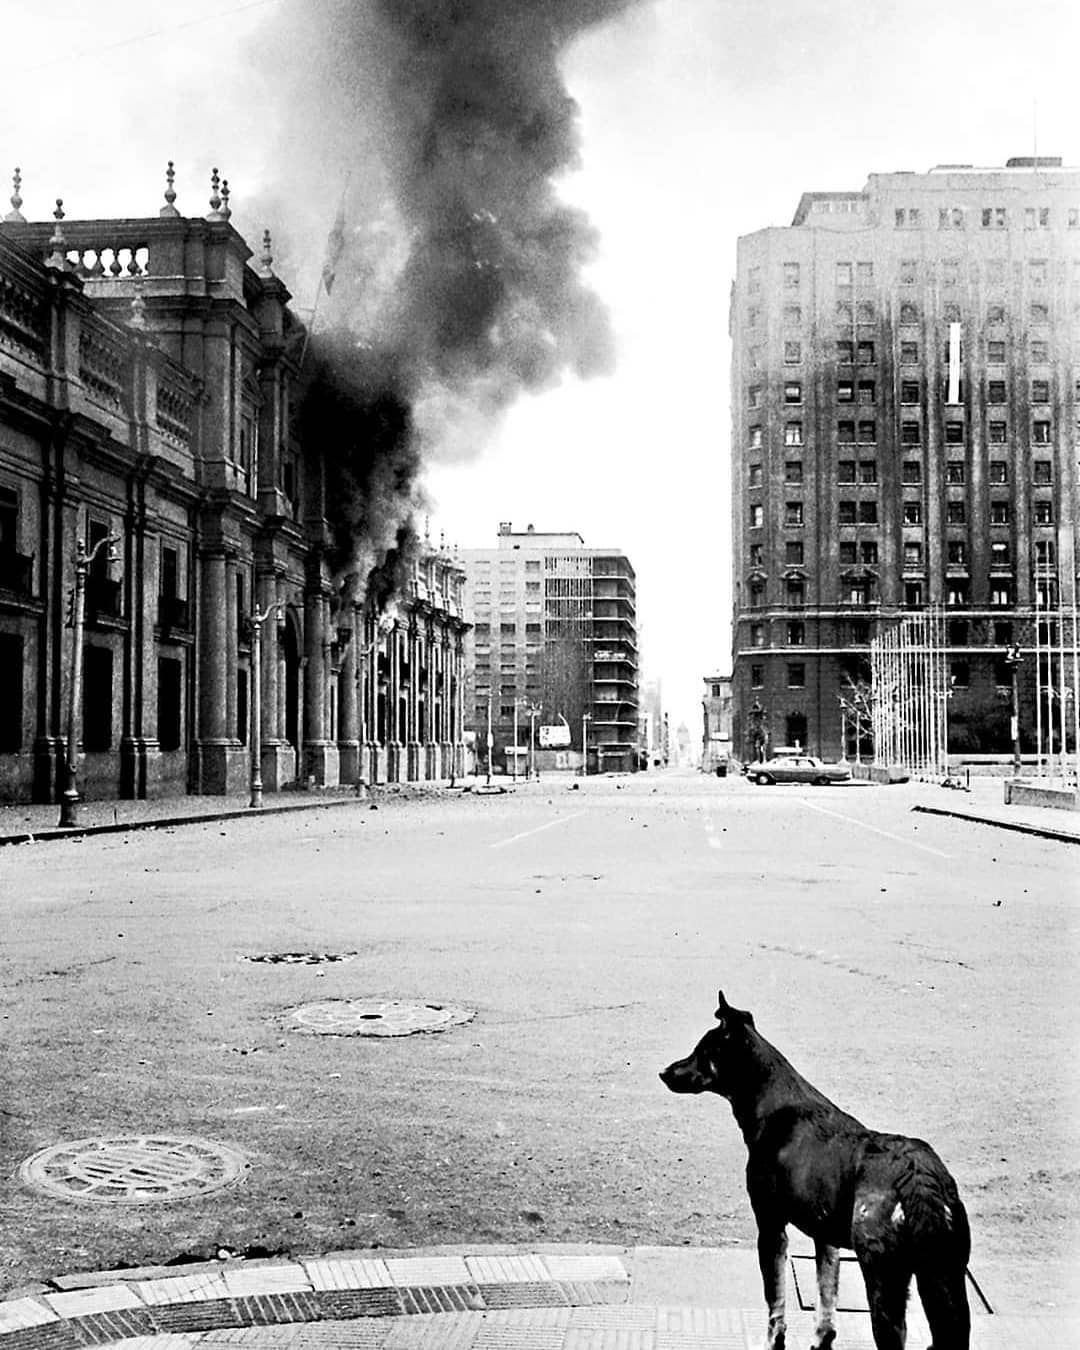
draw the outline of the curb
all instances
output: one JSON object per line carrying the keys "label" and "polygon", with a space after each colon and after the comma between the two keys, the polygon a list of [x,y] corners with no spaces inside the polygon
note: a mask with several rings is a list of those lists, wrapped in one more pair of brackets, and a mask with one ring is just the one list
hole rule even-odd
{"label": "curb", "polygon": [[[329,1350],[577,1350],[749,1350],[760,1346],[766,1319],[755,1252],[751,1248],[623,1247],[594,1244],[537,1244],[529,1248],[484,1244],[410,1249],[343,1250],[316,1256],[221,1261],[65,1276],[0,1301],[0,1350],[80,1350],[85,1346],[116,1346],[118,1350],[193,1350],[208,1346],[289,1347]],[[992,1315],[972,1297],[973,1345],[978,1350],[1065,1350],[1080,1339],[1080,1318],[1069,1312]],[[851,1350],[874,1350],[859,1272],[852,1257],[842,1263],[837,1319],[838,1338]],[[809,1339],[813,1328],[814,1260],[807,1250],[788,1259],[788,1322],[791,1340]],[[921,1344],[929,1332],[916,1299],[909,1307],[910,1336]]]}
{"label": "curb", "polygon": [[110,823],[50,829],[36,832],[28,831],[0,836],[0,846],[26,843],[49,842],[92,835],[122,833],[141,830],[172,828],[183,825],[212,823],[217,821],[240,818],[253,819],[263,816],[356,805],[364,798],[352,797],[347,799],[332,799],[275,806],[251,807],[172,817],[155,817],[121,823]]}
{"label": "curb", "polygon": [[1080,844],[1080,834],[1064,831],[1027,823],[1002,820],[947,808],[917,804],[911,808],[914,812],[958,819],[1020,833],[1067,843]]}

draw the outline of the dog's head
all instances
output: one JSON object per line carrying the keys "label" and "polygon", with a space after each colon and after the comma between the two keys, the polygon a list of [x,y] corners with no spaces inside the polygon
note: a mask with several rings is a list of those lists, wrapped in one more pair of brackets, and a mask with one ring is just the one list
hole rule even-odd
{"label": "dog's head", "polygon": [[745,1043],[747,1029],[754,1027],[753,1016],[748,1012],[730,1007],[720,990],[715,1015],[718,1025],[707,1032],[688,1057],[676,1061],[660,1072],[660,1080],[673,1092],[693,1094],[709,1091],[729,1097],[741,1057],[739,1052]]}

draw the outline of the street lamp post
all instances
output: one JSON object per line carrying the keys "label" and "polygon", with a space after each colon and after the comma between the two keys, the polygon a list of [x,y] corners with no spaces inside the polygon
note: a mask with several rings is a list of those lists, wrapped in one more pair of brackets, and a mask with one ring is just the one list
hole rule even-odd
{"label": "street lamp post", "polygon": [[588,730],[588,724],[592,719],[591,714],[586,712],[582,716],[582,749],[583,753],[582,770],[582,777],[587,776],[587,768],[588,746],[587,738]]}
{"label": "street lamp post", "polygon": [[489,690],[487,701],[487,724],[486,737],[487,759],[486,786],[490,786],[492,778],[492,758],[493,742],[492,719],[492,707],[491,694]]}
{"label": "street lamp post", "polygon": [[283,620],[283,607],[273,602],[262,612],[255,608],[250,616],[251,638],[252,687],[250,740],[251,744],[250,791],[249,807],[256,808],[262,807],[263,787],[261,767],[261,627],[273,612],[279,623]]}
{"label": "street lamp post", "polygon": [[75,564],[75,583],[72,599],[72,667],[70,684],[65,767],[65,786],[61,800],[60,827],[75,827],[78,823],[78,807],[81,799],[78,787],[78,766],[81,712],[85,600],[87,578],[92,564],[102,548],[107,547],[107,556],[110,563],[117,561],[115,548],[117,536],[109,535],[102,538],[88,552],[84,539],[77,540]]}
{"label": "street lamp post", "polygon": [[541,705],[529,704],[526,709],[529,719],[529,755],[527,773],[527,777],[535,779],[536,775],[535,760],[535,720],[542,710]]}
{"label": "street lamp post", "polygon": [[1018,643],[1007,649],[1005,663],[1010,668],[1011,678],[1011,705],[1010,732],[1013,754],[1013,776],[1019,778],[1022,771],[1019,729],[1019,667],[1023,660]]}
{"label": "street lamp post", "polygon": [[516,786],[517,778],[518,746],[518,712],[519,700],[515,697],[513,707],[513,743],[512,766],[512,781]]}

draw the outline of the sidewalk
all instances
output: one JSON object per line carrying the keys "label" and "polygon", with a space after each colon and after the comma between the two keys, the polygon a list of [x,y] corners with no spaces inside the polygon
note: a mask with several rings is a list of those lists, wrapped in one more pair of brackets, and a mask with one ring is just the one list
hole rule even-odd
{"label": "sidewalk", "polygon": [[92,800],[79,803],[79,825],[72,829],[58,829],[59,804],[17,804],[0,807],[0,845],[34,842],[137,829],[164,828],[178,825],[351,805],[374,797],[381,801],[436,796],[459,792],[473,785],[473,779],[459,779],[452,789],[448,781],[381,785],[372,789],[356,787],[300,789],[264,794],[262,808],[249,808],[247,795],[213,796],[189,795],[141,800]]}
{"label": "sidewalk", "polygon": [[952,817],[1068,843],[1080,844],[1080,812],[1041,806],[1004,804],[1004,777],[974,776],[970,778],[970,790],[943,787],[937,782],[915,783],[911,785],[916,797],[915,811]]}
{"label": "sidewalk", "polygon": [[[289,1259],[223,1262],[71,1276],[0,1302],[0,1350],[71,1350],[90,1345],[127,1350],[188,1350],[228,1346],[259,1350],[611,1350],[760,1350],[767,1318],[752,1250],[571,1245],[493,1246],[476,1245],[403,1251],[363,1250]],[[969,1286],[975,1350],[1072,1350],[1080,1341],[1080,1314],[990,1310],[994,1291]],[[814,1261],[808,1244],[794,1233],[788,1276],[788,1345],[809,1345],[813,1335]],[[837,1320],[838,1344],[849,1350],[874,1350],[863,1286],[854,1260],[842,1261]],[[929,1335],[919,1303],[913,1297],[908,1314],[910,1345],[923,1347]]]}

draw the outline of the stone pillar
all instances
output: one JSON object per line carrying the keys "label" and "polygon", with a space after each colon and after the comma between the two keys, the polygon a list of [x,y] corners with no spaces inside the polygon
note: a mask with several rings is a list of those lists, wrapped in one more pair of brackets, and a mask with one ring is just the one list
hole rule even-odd
{"label": "stone pillar", "polygon": [[[278,579],[271,569],[259,569],[256,573],[254,604],[260,614],[270,610],[261,626],[260,659],[260,729],[261,741],[260,770],[264,791],[278,792],[292,777],[289,749],[284,734],[284,660],[280,646],[277,606],[281,600]],[[253,686],[248,696],[254,698]]]}
{"label": "stone pillar", "polygon": [[338,730],[339,770],[341,783],[355,783],[361,780],[359,710],[358,705],[359,695],[358,691],[359,663],[363,637],[358,610],[350,604],[344,614],[348,619],[350,636],[343,656],[339,685]]}
{"label": "stone pillar", "polygon": [[200,561],[202,575],[200,633],[198,763],[198,791],[205,795],[225,794],[229,787],[229,751],[233,742],[228,734],[228,689],[230,668],[228,638],[227,570],[225,551],[217,550],[202,554]]}
{"label": "stone pillar", "polygon": [[304,692],[305,750],[305,777],[311,779],[319,786],[335,786],[338,782],[338,749],[327,738],[326,716],[327,704],[328,655],[327,636],[328,600],[321,588],[305,597],[305,650],[307,663]]}
{"label": "stone pillar", "polygon": [[403,776],[402,729],[400,723],[401,659],[401,633],[395,625],[388,636],[389,676],[386,692],[386,773],[388,782],[400,782]]}
{"label": "stone pillar", "polygon": [[414,623],[409,626],[406,638],[410,678],[406,696],[406,727],[404,733],[406,744],[406,774],[408,781],[417,781],[420,777],[420,745],[422,730],[419,725],[420,651],[421,646],[418,632]]}

